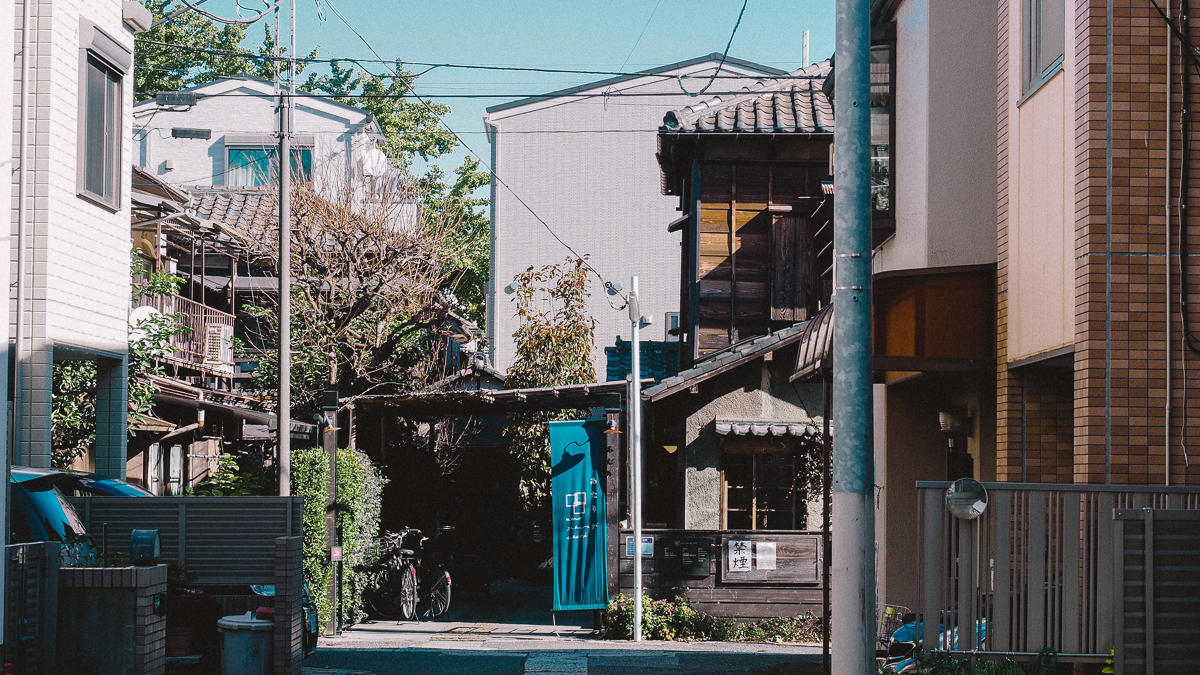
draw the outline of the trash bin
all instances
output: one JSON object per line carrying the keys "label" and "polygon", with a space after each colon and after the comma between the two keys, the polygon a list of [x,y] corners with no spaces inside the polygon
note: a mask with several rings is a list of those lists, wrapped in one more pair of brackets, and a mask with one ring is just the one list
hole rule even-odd
{"label": "trash bin", "polygon": [[225,616],[217,622],[221,635],[221,672],[225,675],[269,675],[271,667],[272,630],[274,625],[272,621],[255,619],[249,611],[246,615]]}

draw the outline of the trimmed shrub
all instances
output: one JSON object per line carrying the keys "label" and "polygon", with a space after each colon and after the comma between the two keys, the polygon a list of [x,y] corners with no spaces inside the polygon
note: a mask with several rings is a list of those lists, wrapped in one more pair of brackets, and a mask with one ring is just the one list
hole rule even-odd
{"label": "trimmed shrub", "polygon": [[[342,531],[343,560],[341,565],[342,583],[341,605],[344,626],[356,623],[365,616],[361,600],[367,577],[357,569],[372,563],[377,554],[375,544],[378,535],[382,490],[386,481],[366,455],[356,450],[339,449],[338,454],[338,501],[336,507]],[[293,495],[304,497],[304,521],[303,564],[305,576],[315,596],[321,626],[325,625],[332,608],[327,596],[334,577],[326,543],[326,504],[329,474],[327,453],[321,448],[293,449],[291,479]]]}
{"label": "trimmed shrub", "polygon": [[[734,618],[713,616],[694,608],[686,597],[680,596],[670,600],[653,600],[647,595],[643,595],[642,610],[643,637],[653,640],[775,642],[816,642],[820,640],[820,620],[810,614],[801,616],[769,618],[753,622],[740,623]],[[612,599],[604,611],[604,619],[608,639],[629,639],[632,635],[634,608],[633,598],[622,595]]]}

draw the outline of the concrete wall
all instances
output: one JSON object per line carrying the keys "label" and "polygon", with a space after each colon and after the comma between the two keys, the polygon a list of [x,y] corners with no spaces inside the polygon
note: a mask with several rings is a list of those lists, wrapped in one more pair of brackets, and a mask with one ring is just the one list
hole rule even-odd
{"label": "concrete wall", "polygon": [[[230,78],[196,88],[196,93],[212,95],[189,108],[160,108],[153,100],[140,103],[135,107],[134,138],[136,149],[133,162],[169,182],[178,185],[228,185],[228,149],[225,143],[226,135],[273,135],[278,132],[277,101],[272,84],[258,79]],[[314,136],[313,157],[314,172],[323,166],[322,177],[348,175],[371,145],[368,138],[377,127],[366,111],[323,100],[298,99],[293,118],[293,133]],[[211,131],[211,139],[173,138],[172,128],[206,129]],[[167,170],[165,160],[173,160],[175,169]]]}
{"label": "concrete wall", "polygon": [[[123,24],[120,1],[43,0],[34,5],[32,29],[37,31],[31,45],[31,136],[27,226],[27,312],[24,318],[28,339],[24,346],[23,404],[18,412],[19,435],[18,461],[35,466],[50,465],[50,394],[52,366],[57,348],[104,359],[109,367],[121,368],[127,349],[127,318],[129,303],[129,173],[121,170],[118,208],[109,208],[78,196],[78,144],[80,123],[81,20],[90,21],[132,53],[134,37]],[[120,428],[106,429],[97,449],[96,471],[118,477],[124,476],[125,433],[124,394],[105,399],[114,407],[103,416]],[[133,82],[131,71],[123,80],[122,139],[129,139]],[[15,335],[15,284],[10,284],[10,336]],[[120,166],[128,166],[132,158],[131,143],[123,142]],[[16,237],[11,238],[10,273],[16,275]],[[13,194],[17,193],[18,174],[11,174]],[[13,142],[13,158],[19,154],[19,143]],[[19,3],[13,8],[18,17],[23,9]],[[13,236],[17,232],[14,201]],[[14,31],[18,46],[21,40],[20,31]],[[13,69],[19,73],[19,59]]]}
{"label": "concrete wall", "polygon": [[[666,112],[697,102],[679,89],[700,90],[717,65],[708,61],[676,70],[686,80],[646,77],[595,89],[591,98],[570,97],[542,100],[486,114],[494,171],[529,207],[606,278],[628,286],[631,275],[640,276],[642,313],[655,319],[655,325],[643,333],[645,339],[664,340],[664,313],[678,311],[680,274],[680,233],[667,233],[667,225],[678,217],[678,198],[661,195],[656,133]],[[562,262],[571,255],[509,190],[493,180],[491,285],[488,295],[488,327],[494,363],[503,372],[512,364],[514,350],[512,336],[519,325],[513,301],[501,290],[526,268]],[[603,347],[614,344],[617,336],[630,339],[627,315],[612,308],[598,281],[593,279],[588,310],[597,321],[593,362],[601,373],[604,366]],[[718,79],[709,92],[734,91],[756,80]],[[663,93],[661,97],[603,97],[604,92]],[[726,64],[724,74],[753,74],[747,69]]]}
{"label": "concrete wall", "polygon": [[896,234],[875,253],[874,271],[995,263],[996,161],[995,52],[996,30],[994,5],[982,1],[910,0],[902,4],[896,15],[896,144],[893,152]]}
{"label": "concrete wall", "polygon": [[721,529],[722,460],[721,441],[713,423],[716,418],[753,419],[791,419],[810,420],[820,427],[823,401],[821,385],[810,383],[789,384],[788,379],[794,368],[794,348],[777,353],[771,361],[757,360],[702,383],[697,394],[679,392],[675,397],[686,397],[685,448],[683,525],[685,529]]}

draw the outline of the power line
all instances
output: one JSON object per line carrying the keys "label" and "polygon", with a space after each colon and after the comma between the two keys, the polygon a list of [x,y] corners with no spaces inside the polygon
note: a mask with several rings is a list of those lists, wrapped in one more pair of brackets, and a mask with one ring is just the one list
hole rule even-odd
{"label": "power line", "polygon": [[[406,65],[434,68],[546,73],[563,74],[600,75],[634,77],[658,77],[664,79],[677,79],[679,75],[638,71],[576,69],[515,66],[506,66],[441,62],[401,61]],[[152,40],[144,38],[135,38],[135,43],[152,45],[225,56],[230,56],[267,61],[289,61],[288,57],[278,57],[235,50],[187,45]],[[347,57],[329,57],[325,58],[297,56],[294,60],[299,63],[329,64],[346,62],[360,64],[366,63],[394,65],[397,61],[384,59],[372,50],[378,58],[370,59]],[[746,75],[721,75],[719,69],[708,79],[746,79],[754,77]],[[793,76],[797,79],[816,78],[816,76]],[[773,77],[763,73],[762,77]],[[727,52],[722,58],[727,58]]]}
{"label": "power line", "polygon": [[[424,98],[485,99],[505,99],[512,98],[547,99],[574,98],[578,99],[599,98],[648,98],[679,97],[681,92],[595,92],[530,94],[526,93],[447,94],[418,94],[410,89],[409,93],[375,94],[353,93],[330,95],[308,92],[298,92],[292,97],[298,99],[310,98],[317,99],[323,98],[374,99],[401,99],[410,98],[420,100]],[[743,90],[710,92],[708,96],[735,96],[749,94],[756,94],[760,96],[769,96],[780,92],[770,91],[757,92]],[[244,92],[225,92],[212,94],[202,94],[199,98],[242,97],[263,97],[267,94]],[[153,96],[156,92],[139,91],[135,94]],[[698,96],[682,91],[684,95]]]}
{"label": "power line", "polygon": [[715,72],[713,77],[706,86],[694,95],[700,95],[706,93],[711,86],[717,75],[723,67],[726,61],[730,47],[735,36],[745,11],[748,4],[748,0],[744,0],[743,4],[736,21],[719,64]]}
{"label": "power line", "polygon": [[621,66],[618,70],[624,70],[629,60],[632,56],[648,29],[660,5],[662,0],[658,0],[655,5],[644,27]]}
{"label": "power line", "polygon": [[[417,99],[462,146],[469,153],[484,167],[495,181],[506,188],[512,195],[546,230],[559,243],[563,246],[602,281],[606,290],[615,286],[606,280],[603,275],[588,262],[585,256],[581,255],[554,231],[547,221],[537,214],[522,197],[498,175],[494,168],[467,144],[464,139],[447,124],[442,116],[426,101],[418,95]],[[349,21],[331,0],[326,0],[331,8],[348,28],[359,38],[376,57],[382,58],[370,43]]]}

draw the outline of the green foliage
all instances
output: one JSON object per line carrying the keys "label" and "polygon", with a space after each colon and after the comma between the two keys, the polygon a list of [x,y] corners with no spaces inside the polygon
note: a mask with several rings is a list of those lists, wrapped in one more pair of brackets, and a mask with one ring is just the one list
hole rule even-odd
{"label": "green foliage", "polygon": [[[364,616],[361,597],[369,576],[357,570],[374,562],[375,544],[378,534],[382,490],[385,482],[378,470],[363,453],[353,450],[338,450],[338,501],[336,505],[342,531],[343,561],[341,569],[343,576],[342,614],[346,623],[355,623]],[[327,453],[321,448],[293,449],[292,456],[292,494],[304,497],[304,523],[303,564],[305,576],[315,594],[322,626],[332,610],[327,596],[333,577],[326,544],[326,506],[329,474]]]}
{"label": "green foliage", "polygon": [[[57,361],[53,366],[52,389],[52,467],[65,469],[95,446],[98,367],[94,360]],[[152,409],[154,395],[157,389],[149,377],[166,375],[161,360],[173,352],[171,338],[187,330],[175,314],[157,314],[130,325],[127,369],[129,417],[136,422],[143,421]],[[133,301],[175,295],[184,281],[182,277],[162,272],[147,274],[141,257],[134,251],[131,258],[131,280]]]}
{"label": "green foliage", "polygon": [[[568,260],[565,265],[550,265],[537,269],[531,267],[514,279],[517,313],[522,322],[514,334],[516,357],[506,377],[505,388],[542,387],[560,385],[590,383],[596,380],[591,358],[594,341],[595,320],[587,314],[588,270],[583,259]],[[550,490],[550,454],[547,421],[577,418],[580,412],[549,413],[531,412],[513,415],[503,432],[510,450],[520,463],[519,489],[522,503],[527,513],[536,517],[546,514]],[[543,298],[548,300],[548,307],[541,307]]]}
{"label": "green foliage", "polygon": [[[651,640],[773,642],[815,642],[820,640],[820,620],[811,615],[762,619],[756,622],[739,622],[732,618],[713,616],[694,608],[686,597],[680,596],[670,600],[653,600],[647,595],[643,595],[642,610],[642,627],[644,636]],[[634,599],[622,594],[612,599],[604,611],[604,622],[608,630],[607,637],[611,639],[628,639],[632,636],[634,613]]]}
{"label": "green foliage", "polygon": [[430,166],[419,176],[410,174],[416,157],[426,161],[447,155],[458,146],[457,138],[437,119],[450,113],[450,107],[440,103],[410,100],[401,97],[409,93],[417,76],[403,68],[403,63],[397,59],[394,68],[399,76],[379,77],[353,65],[331,64],[328,74],[310,74],[301,89],[369,110],[380,125],[386,139],[382,151],[405,173],[407,188],[420,201],[422,216],[427,227],[435,223],[452,223],[455,246],[444,252],[441,262],[446,270],[446,282],[440,290],[455,301],[455,308],[481,325],[487,316],[484,301],[490,261],[490,221],[484,209],[489,203],[488,199],[473,196],[478,189],[489,184],[490,176],[473,157],[466,156],[450,181],[439,166]]}
{"label": "green foliage", "polygon": [[189,492],[198,496],[252,496],[264,494],[263,486],[258,483],[253,475],[242,471],[239,466],[236,458],[232,454],[224,453],[220,457],[217,471],[208,477]]}
{"label": "green foliage", "polygon": [[[240,46],[246,35],[247,25],[220,25],[195,12],[187,11],[173,19],[138,36],[143,43],[138,45],[134,57],[135,68],[134,79],[135,99],[139,101],[151,98],[156,91],[174,91],[206,83],[219,77],[255,71],[254,62],[238,56],[215,55],[145,43],[151,41],[248,53]],[[156,21],[185,6],[176,0],[142,0]]]}

